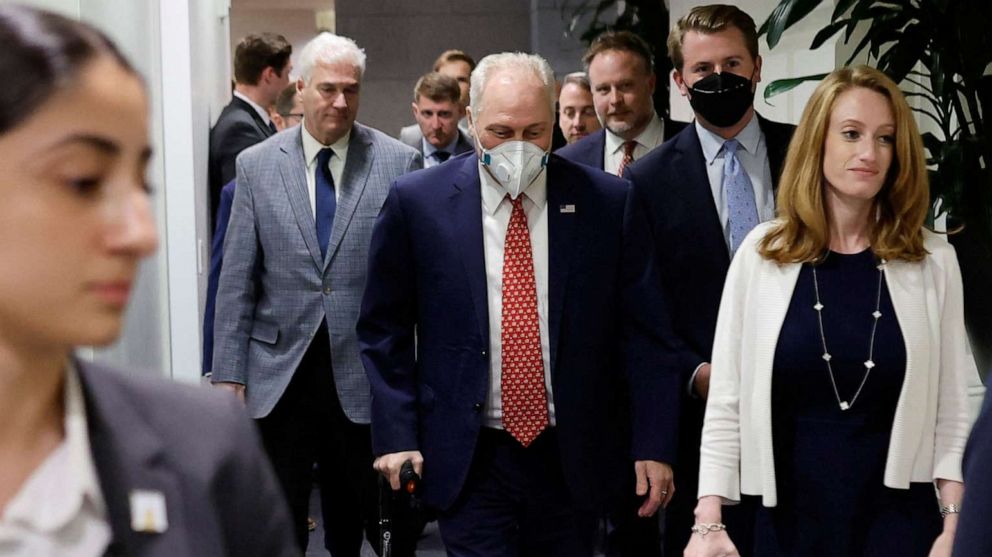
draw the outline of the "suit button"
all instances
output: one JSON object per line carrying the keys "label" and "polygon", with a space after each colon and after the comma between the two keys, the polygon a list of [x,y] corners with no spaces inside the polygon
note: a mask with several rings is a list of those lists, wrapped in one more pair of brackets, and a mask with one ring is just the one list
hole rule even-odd
{"label": "suit button", "polygon": [[486,359],[488,356],[488,352],[487,350],[483,350],[481,353],[481,355],[482,359]]}
{"label": "suit button", "polygon": [[483,408],[483,404],[481,403],[475,403],[473,406],[473,410],[477,413],[481,412]]}
{"label": "suit button", "polygon": [[330,286],[325,286],[323,289],[323,294],[328,295],[330,294],[332,290]]}

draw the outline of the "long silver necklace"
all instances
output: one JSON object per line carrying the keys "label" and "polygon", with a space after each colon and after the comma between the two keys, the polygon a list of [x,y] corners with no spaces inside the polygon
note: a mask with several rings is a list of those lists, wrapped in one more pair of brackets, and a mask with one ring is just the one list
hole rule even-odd
{"label": "long silver necklace", "polygon": [[816,265],[812,265],[812,271],[816,304],[813,306],[816,311],[823,351],[822,358],[825,362],[835,397],[840,409],[845,411],[851,408],[859,397],[871,371],[875,366],[873,359],[873,353],[876,330],[881,315],[880,308],[881,291],[885,261],[884,259],[877,265],[878,273],[878,285],[875,308],[871,315],[873,319],[867,360],[863,363],[865,370],[863,377],[856,391],[849,401],[842,400],[839,394],[831,362],[832,357],[828,349],[823,326],[822,313],[824,306],[820,298],[816,268]]}

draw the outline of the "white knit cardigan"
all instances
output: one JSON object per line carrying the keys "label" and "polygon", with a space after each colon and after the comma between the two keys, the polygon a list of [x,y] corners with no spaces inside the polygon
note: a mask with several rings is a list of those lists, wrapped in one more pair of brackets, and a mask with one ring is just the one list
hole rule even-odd
{"label": "white knit cardigan", "polygon": [[[729,504],[740,500],[741,493],[762,496],[764,506],[774,507],[777,502],[771,418],[772,369],[777,340],[799,275],[801,264],[780,265],[760,257],[756,246],[769,230],[771,222],[756,227],[743,242],[730,266],[721,302],[713,350],[711,379],[702,436],[698,496],[719,495]],[[906,348],[906,370],[892,429],[883,481],[887,487],[908,489],[910,482],[928,482],[939,478],[962,481],[961,458],[971,423],[966,386],[976,382],[977,370],[964,329],[961,277],[954,249],[939,235],[924,230],[927,255],[921,262],[890,261],[884,265],[884,275]]]}

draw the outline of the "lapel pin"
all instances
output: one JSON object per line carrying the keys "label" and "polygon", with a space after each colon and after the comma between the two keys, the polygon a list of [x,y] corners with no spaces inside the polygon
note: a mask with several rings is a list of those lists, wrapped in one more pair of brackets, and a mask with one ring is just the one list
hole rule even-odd
{"label": "lapel pin", "polygon": [[165,498],[162,492],[151,490],[132,490],[130,493],[131,525],[133,531],[145,533],[164,533],[168,527],[168,523]]}
{"label": "lapel pin", "polygon": [[562,204],[564,205],[560,205],[560,213],[566,213],[570,214],[576,212],[576,208],[574,204]]}

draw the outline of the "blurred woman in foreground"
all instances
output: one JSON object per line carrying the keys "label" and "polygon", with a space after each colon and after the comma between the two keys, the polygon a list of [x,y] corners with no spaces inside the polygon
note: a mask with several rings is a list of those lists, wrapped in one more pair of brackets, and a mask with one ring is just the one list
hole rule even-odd
{"label": "blurred woman in foreground", "polygon": [[738,555],[721,524],[721,505],[740,501],[742,496],[760,496],[753,553],[762,556],[949,556],[962,496],[961,456],[970,425],[966,386],[978,375],[964,331],[961,278],[954,250],[944,239],[922,228],[929,203],[924,151],[911,111],[898,87],[880,71],[862,66],[835,70],[813,93],[791,143],[778,194],[778,218],[751,231],[730,266],[717,324],[711,382],[701,445],[700,485],[696,521],[686,556]]}
{"label": "blurred woman in foreground", "polygon": [[151,155],[148,139],[148,102],[141,79],[106,37],[87,25],[31,8],[0,5],[0,317],[0,555],[32,556],[165,555],[292,555],[293,545],[285,507],[251,425],[235,401],[214,392],[157,381],[137,381],[73,358],[74,346],[108,344],[118,336],[140,260],[154,251],[157,242],[144,175]]}

